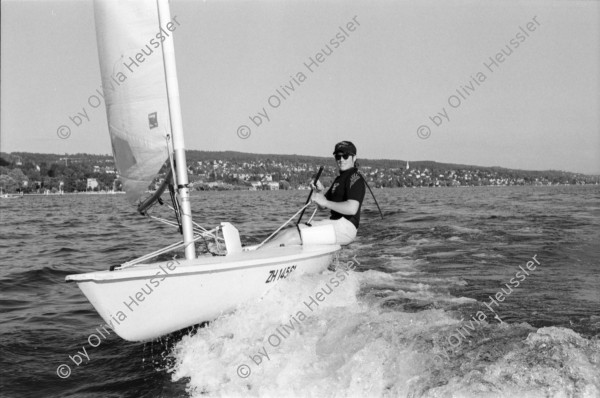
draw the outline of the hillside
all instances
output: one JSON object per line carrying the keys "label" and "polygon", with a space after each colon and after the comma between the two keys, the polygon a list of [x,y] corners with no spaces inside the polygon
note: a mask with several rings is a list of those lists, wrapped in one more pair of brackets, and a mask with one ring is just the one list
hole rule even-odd
{"label": "hillside", "polygon": [[[320,165],[326,166],[322,178],[325,184],[330,183],[338,172],[332,158],[301,155],[255,154],[229,151],[217,152],[189,150],[187,154],[190,182],[198,189],[256,189],[303,188]],[[412,161],[385,159],[359,159],[360,169],[373,187],[413,187],[508,185],[598,184],[600,177],[554,170],[533,171],[471,165],[440,163],[433,161]],[[75,154],[69,155],[15,152],[11,153],[0,153],[0,186],[6,192],[22,191],[27,192],[63,191],[68,192],[92,190],[120,190],[120,185],[112,157],[108,155]]]}

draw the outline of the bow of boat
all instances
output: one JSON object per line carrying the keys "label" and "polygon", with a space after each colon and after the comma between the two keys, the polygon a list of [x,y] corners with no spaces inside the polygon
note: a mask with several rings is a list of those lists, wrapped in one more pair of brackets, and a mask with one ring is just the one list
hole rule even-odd
{"label": "bow of boat", "polygon": [[110,328],[123,338],[130,341],[140,341],[152,339],[203,322],[213,320],[223,313],[233,310],[246,301],[258,298],[278,282],[296,274],[321,272],[327,268],[340,246],[336,245],[317,246],[293,246],[259,250],[244,251],[226,256],[210,256],[187,260],[177,259],[147,264],[137,264],[128,268],[71,275],[66,277],[67,281],[76,282],[80,288]]}

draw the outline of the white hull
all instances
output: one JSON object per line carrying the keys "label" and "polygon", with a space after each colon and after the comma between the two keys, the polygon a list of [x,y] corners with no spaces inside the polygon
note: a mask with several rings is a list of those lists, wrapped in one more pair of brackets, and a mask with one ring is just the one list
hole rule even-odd
{"label": "white hull", "polygon": [[206,321],[213,320],[223,313],[234,310],[240,304],[260,297],[277,282],[293,273],[316,273],[325,270],[340,247],[336,245],[317,246],[293,246],[242,252],[226,256],[211,256],[188,260],[167,261],[149,264],[140,264],[122,270],[94,272],[67,276],[66,281],[75,281],[103,319],[123,339],[131,341],[149,340]]}

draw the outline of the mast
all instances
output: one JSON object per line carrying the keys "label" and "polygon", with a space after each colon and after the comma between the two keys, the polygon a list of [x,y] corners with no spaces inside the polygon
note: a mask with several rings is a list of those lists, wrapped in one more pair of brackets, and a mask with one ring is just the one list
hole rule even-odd
{"label": "mast", "polygon": [[[181,201],[180,205],[183,236],[185,247],[185,256],[187,260],[196,258],[195,249],[192,218],[188,184],[187,166],[179,94],[173,38],[170,34],[162,44],[163,57],[166,77],[168,101],[169,105],[174,155],[176,166],[176,174],[177,188]],[[160,27],[165,26],[171,20],[168,0],[157,0]]]}

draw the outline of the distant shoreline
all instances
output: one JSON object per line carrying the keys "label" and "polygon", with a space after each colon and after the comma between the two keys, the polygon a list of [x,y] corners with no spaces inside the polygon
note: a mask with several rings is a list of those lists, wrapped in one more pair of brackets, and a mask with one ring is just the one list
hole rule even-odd
{"label": "distant shoreline", "polygon": [[124,194],[126,193],[121,191],[118,191],[114,192],[69,192],[57,193],[26,193],[21,196],[54,196],[77,195],[107,195]]}
{"label": "distant shoreline", "polygon": [[[426,186],[398,187],[387,187],[375,188],[379,190],[416,189],[448,188],[498,188],[521,187],[563,187],[568,186],[572,187],[577,186],[596,186],[600,184],[568,184],[542,185],[529,184],[525,185],[482,185],[478,186],[474,185],[462,186],[436,186],[432,187]],[[31,193],[20,195],[18,195],[23,197],[28,196],[59,196],[82,195],[123,195],[126,193],[122,191],[118,191],[114,192],[78,192],[50,193],[46,194],[40,193]],[[223,190],[209,189],[211,190],[198,191],[194,191],[194,193],[203,192],[213,192],[246,191],[251,192],[268,191],[270,190]],[[287,191],[302,191],[304,190],[289,190]]]}
{"label": "distant shoreline", "polygon": [[[514,185],[472,185],[450,186],[416,186],[394,187],[380,187],[375,189],[393,190],[402,189],[421,189],[444,188],[496,188],[519,187],[543,187],[576,186],[594,186],[600,184],[523,184],[525,185],[516,184]],[[87,192],[53,193],[45,194],[37,193],[23,194],[23,196],[52,196],[75,195],[101,195],[126,194],[126,192],[120,191],[114,192]],[[306,191],[306,189],[274,190],[231,190],[233,189],[227,190],[209,189],[207,190],[200,190],[192,191],[192,193],[205,192],[216,192],[239,191],[257,192],[262,191],[268,192],[285,191]],[[152,192],[146,192],[149,194]]]}

